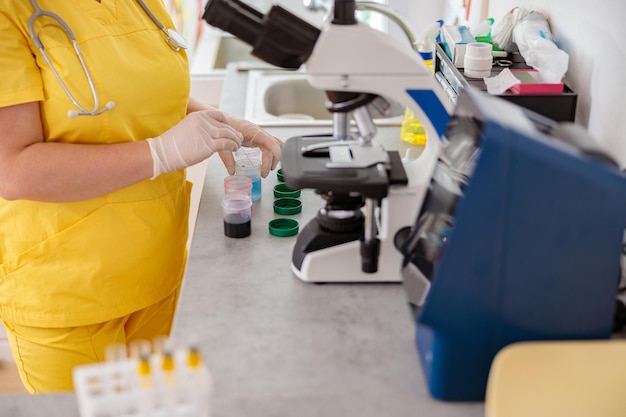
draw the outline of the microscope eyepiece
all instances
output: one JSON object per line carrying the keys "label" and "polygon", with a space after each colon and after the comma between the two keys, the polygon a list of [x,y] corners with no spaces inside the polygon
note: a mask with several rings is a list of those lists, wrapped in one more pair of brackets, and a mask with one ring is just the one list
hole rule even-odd
{"label": "microscope eyepiece", "polygon": [[228,1],[208,1],[206,5],[202,18],[209,24],[219,28],[234,35],[238,38],[251,45],[258,39],[261,34],[264,16],[262,13],[243,2],[238,0],[230,0]]}
{"label": "microscope eyepiece", "polygon": [[228,32],[247,43],[253,47],[252,54],[264,61],[282,68],[291,69],[297,69],[306,61],[311,54],[320,33],[319,29],[298,17],[280,6],[274,5],[265,15],[252,7],[239,0],[208,0],[202,18],[209,24]]}

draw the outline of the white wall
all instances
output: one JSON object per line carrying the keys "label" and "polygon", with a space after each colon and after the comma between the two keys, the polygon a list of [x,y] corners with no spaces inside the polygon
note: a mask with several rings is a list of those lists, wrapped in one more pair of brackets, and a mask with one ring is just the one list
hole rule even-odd
{"label": "white wall", "polygon": [[277,4],[295,14],[299,17],[318,27],[321,26],[324,15],[320,12],[312,12],[305,7],[302,0],[243,0],[249,5],[264,13],[270,9],[272,5]]}

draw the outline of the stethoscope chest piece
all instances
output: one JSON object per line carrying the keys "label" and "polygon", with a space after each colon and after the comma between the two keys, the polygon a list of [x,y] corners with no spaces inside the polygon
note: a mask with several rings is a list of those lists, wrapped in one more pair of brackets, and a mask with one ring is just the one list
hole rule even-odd
{"label": "stethoscope chest piece", "polygon": [[188,45],[186,40],[180,33],[175,30],[170,28],[166,30],[167,37],[166,41],[169,46],[175,51],[179,51],[181,49],[187,49]]}

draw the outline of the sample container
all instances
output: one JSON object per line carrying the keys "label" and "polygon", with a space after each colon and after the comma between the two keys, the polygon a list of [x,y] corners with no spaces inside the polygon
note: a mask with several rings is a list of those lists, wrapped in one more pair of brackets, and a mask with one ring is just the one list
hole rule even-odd
{"label": "sample container", "polygon": [[252,204],[251,197],[244,193],[231,193],[223,195],[221,204],[223,211],[224,232],[225,236],[233,238],[243,238],[251,235],[251,208]]}
{"label": "sample container", "polygon": [[235,193],[243,193],[252,196],[252,181],[249,176],[244,176],[232,175],[224,178],[224,194]]}
{"label": "sample container", "polygon": [[257,148],[250,148],[242,147],[234,153],[236,165],[235,166],[235,175],[240,176],[246,176],[250,178],[252,182],[252,189],[251,193],[252,201],[258,201],[261,197],[261,151]]}

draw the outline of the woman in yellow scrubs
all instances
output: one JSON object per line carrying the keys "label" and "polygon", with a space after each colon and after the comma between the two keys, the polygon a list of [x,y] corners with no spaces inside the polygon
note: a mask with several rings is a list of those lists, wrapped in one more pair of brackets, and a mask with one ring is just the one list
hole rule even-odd
{"label": "woman in yellow scrubs", "polygon": [[[136,0],[82,0],[70,1],[0,1],[0,226],[0,318],[8,329],[9,341],[24,384],[31,393],[72,390],[71,370],[74,366],[102,360],[105,346],[169,334],[185,265],[189,195],[184,169],[219,151],[229,171],[233,171],[232,152],[242,145],[262,147],[264,158],[264,176],[278,164],[282,142],[248,122],[200,105],[189,97],[190,83],[186,53],[165,43],[166,35]],[[88,78],[63,24],[45,13],[28,23],[38,8],[56,14],[72,32],[88,70]],[[166,28],[174,27],[160,0],[145,0],[147,7]],[[95,108],[98,115],[80,115],[70,96],[87,110]],[[96,107],[90,78],[99,101]]]}

